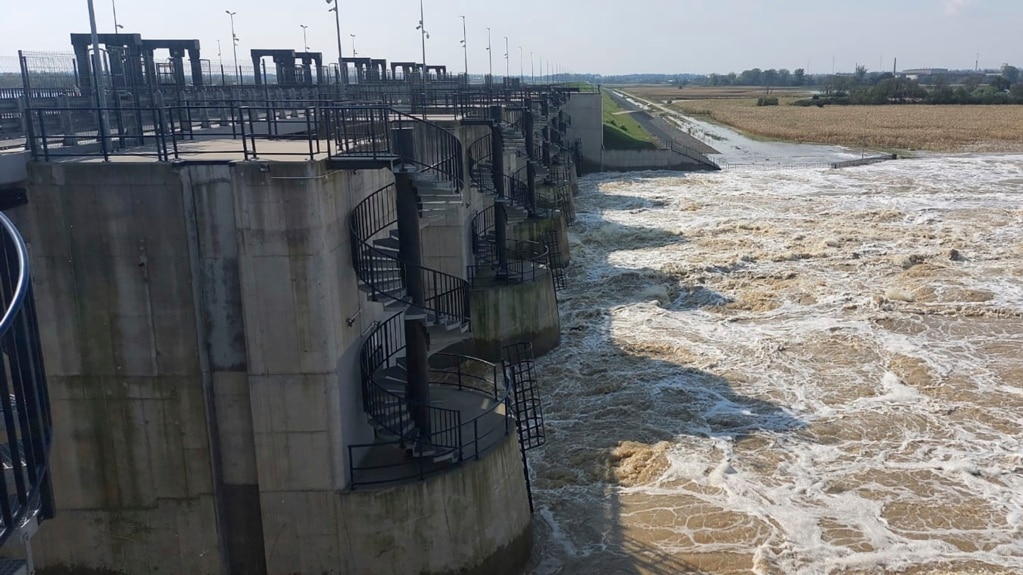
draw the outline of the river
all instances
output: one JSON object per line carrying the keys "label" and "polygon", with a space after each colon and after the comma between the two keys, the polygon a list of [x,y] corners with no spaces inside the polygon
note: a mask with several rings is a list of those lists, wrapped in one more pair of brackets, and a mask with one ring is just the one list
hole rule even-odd
{"label": "river", "polygon": [[548,446],[530,453],[536,534],[531,573],[769,574],[890,573],[1017,573],[1023,558],[1023,155],[926,157],[840,170],[795,168],[690,174],[650,173],[587,176],[580,183],[568,289],[561,294],[562,346],[536,362],[542,377]]}

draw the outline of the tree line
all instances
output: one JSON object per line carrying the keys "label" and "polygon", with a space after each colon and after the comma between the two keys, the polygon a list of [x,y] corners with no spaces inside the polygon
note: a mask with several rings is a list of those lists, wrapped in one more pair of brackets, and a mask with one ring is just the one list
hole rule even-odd
{"label": "tree line", "polygon": [[768,95],[773,87],[816,87],[818,94],[810,99],[798,101],[798,105],[855,104],[867,104],[876,105],[902,103],[959,104],[1023,104],[1023,75],[1017,67],[1006,64],[997,73],[983,74],[972,72],[950,72],[915,78],[896,75],[890,72],[868,72],[864,66],[857,66],[852,74],[836,75],[809,75],[801,68],[791,71],[784,69],[752,69],[730,74],[712,74],[700,79],[679,81],[680,85],[687,83],[711,86],[762,86]]}

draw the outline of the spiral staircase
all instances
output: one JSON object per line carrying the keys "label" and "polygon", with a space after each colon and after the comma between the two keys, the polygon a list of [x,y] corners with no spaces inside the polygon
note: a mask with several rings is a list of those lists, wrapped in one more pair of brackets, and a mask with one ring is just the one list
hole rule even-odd
{"label": "spiral staircase", "polygon": [[371,327],[360,349],[362,407],[377,436],[373,444],[349,445],[349,482],[352,488],[421,479],[483,455],[510,433],[504,370],[497,364],[465,355],[437,353],[442,349],[470,336],[469,281],[423,265],[419,231],[435,217],[442,217],[462,206],[462,146],[454,134],[434,124],[393,110],[380,109],[370,113],[363,109],[340,110],[347,130],[338,134],[339,161],[356,159],[370,166],[391,168],[396,181],[381,188],[353,207],[349,220],[352,260],[360,288],[369,300],[382,304],[389,317]]}
{"label": "spiral staircase", "polygon": [[[504,232],[531,218],[552,217],[552,211],[544,212],[537,207],[535,188],[530,190],[530,182],[547,172],[537,156],[531,106],[527,99],[516,122],[508,123],[493,117],[490,133],[485,134],[470,145],[469,154],[471,165],[470,175],[474,186],[482,193],[492,196],[494,204],[477,213],[472,220],[472,249],[476,264],[470,267],[470,280],[475,286],[497,281],[530,281],[549,275],[552,249],[548,242],[516,239],[508,240]],[[503,155],[506,148],[525,151],[530,160],[514,174],[504,174]]]}

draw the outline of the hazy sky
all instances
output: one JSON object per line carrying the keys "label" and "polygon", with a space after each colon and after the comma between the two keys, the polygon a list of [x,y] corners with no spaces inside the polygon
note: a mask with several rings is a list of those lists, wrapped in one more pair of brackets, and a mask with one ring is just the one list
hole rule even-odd
{"label": "hazy sky", "polygon": [[[837,71],[851,71],[857,62],[873,69],[891,69],[893,56],[898,58],[898,68],[933,67],[972,68],[979,51],[980,67],[996,67],[1005,62],[1023,64],[1023,0],[524,0],[501,2],[490,0],[425,0],[428,63],[446,64],[456,72],[463,70],[461,14],[467,16],[470,72],[485,72],[488,66],[486,26],[492,27],[494,73],[504,73],[505,36],[509,36],[511,74],[519,74],[519,46],[523,46],[525,74],[530,74],[529,53],[558,62],[565,70],[609,74],[640,72],[726,72],[752,68],[809,68],[810,73],[831,72],[833,57]],[[231,57],[229,10],[234,11],[240,63],[246,61],[249,48],[302,48],[302,24],[308,25],[308,44],[331,60],[337,59],[336,24],[324,0],[116,0],[118,22],[127,30],[151,38],[199,38],[205,57],[217,63],[217,40],[221,41],[224,62],[230,67]],[[359,55],[401,60],[420,60],[419,5],[415,0],[341,0],[342,30],[345,56],[351,56],[353,33]],[[18,50],[70,51],[69,32],[88,32],[87,0],[0,0],[0,57],[13,57]],[[95,0],[99,32],[114,31],[111,0]]]}

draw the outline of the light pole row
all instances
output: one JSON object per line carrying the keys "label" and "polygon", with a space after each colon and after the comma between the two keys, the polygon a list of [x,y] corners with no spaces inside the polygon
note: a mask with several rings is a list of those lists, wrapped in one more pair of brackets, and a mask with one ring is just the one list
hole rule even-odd
{"label": "light pole row", "polygon": [[[338,56],[338,81],[343,94],[345,82],[344,63],[340,18],[339,0],[325,0],[328,5],[334,4],[328,11],[335,14]],[[423,65],[422,76],[425,92],[426,70],[426,41],[430,36],[424,26],[424,9],[423,0],[420,0],[420,19],[417,28],[421,35]],[[234,17],[238,13],[225,9],[230,18],[232,43],[236,81],[241,84],[241,71],[238,64],[237,47],[240,40],[235,32]],[[462,14],[463,37],[460,43],[463,49],[466,83],[469,77],[467,32],[466,17]],[[493,82],[492,28],[486,27],[488,40],[486,49],[489,63],[489,76]],[[510,37],[504,36],[505,42],[506,78],[510,77]],[[524,83],[524,48],[519,45],[520,59],[519,81]],[[534,52],[530,51],[531,83],[536,82]],[[303,34],[303,44],[305,51],[309,51],[307,36],[308,25],[300,24]],[[356,42],[356,34],[348,34],[352,39],[352,55],[357,57]],[[115,28],[123,28],[116,23],[116,9],[115,0],[111,0],[114,12]],[[551,80],[551,64],[548,60],[547,81]],[[541,77],[544,76],[543,59],[539,58]]]}

